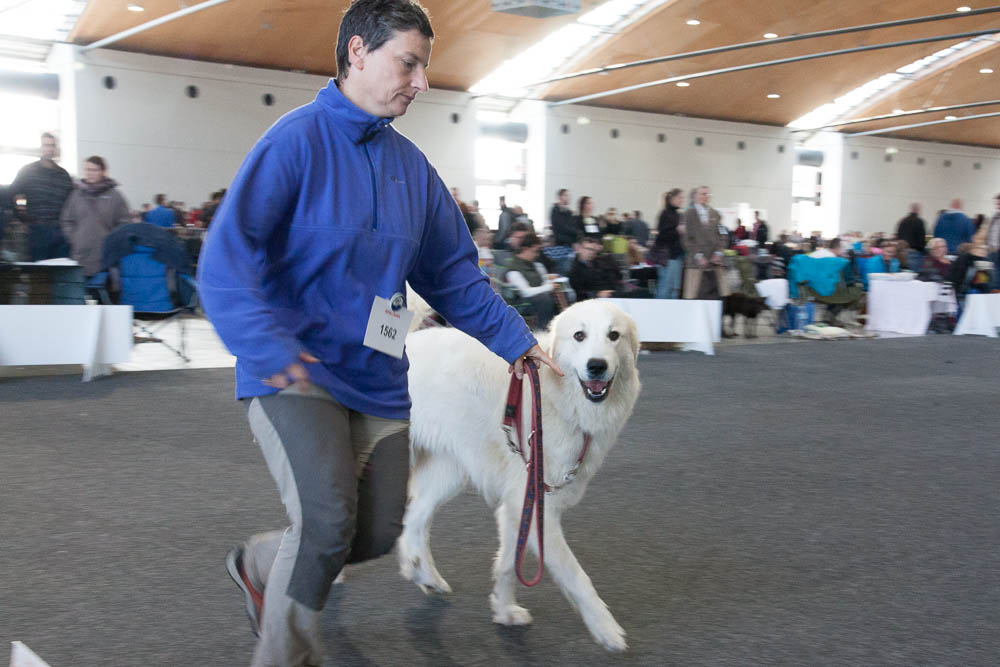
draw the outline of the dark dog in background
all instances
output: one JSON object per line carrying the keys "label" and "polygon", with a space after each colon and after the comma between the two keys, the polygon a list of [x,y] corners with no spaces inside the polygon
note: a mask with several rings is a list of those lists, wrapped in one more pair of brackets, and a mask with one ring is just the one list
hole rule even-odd
{"label": "dark dog in background", "polygon": [[[729,338],[736,337],[735,328],[737,314],[744,317],[743,325],[744,337],[749,338],[756,338],[757,316],[767,309],[765,299],[759,296],[753,296],[740,293],[735,293],[723,298],[723,311],[722,336]],[[726,323],[726,317],[730,317],[730,326],[727,332]]]}

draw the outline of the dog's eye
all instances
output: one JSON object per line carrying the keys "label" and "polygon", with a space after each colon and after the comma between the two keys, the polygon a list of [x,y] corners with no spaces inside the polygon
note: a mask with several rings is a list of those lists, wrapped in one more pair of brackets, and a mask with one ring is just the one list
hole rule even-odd
{"label": "dog's eye", "polygon": [[583,341],[586,337],[585,333],[581,331],[577,331],[573,336],[575,340],[579,341]]}
{"label": "dog's eye", "polygon": [[614,341],[618,340],[620,336],[619,332],[615,331],[611,331],[608,335],[609,340]]}

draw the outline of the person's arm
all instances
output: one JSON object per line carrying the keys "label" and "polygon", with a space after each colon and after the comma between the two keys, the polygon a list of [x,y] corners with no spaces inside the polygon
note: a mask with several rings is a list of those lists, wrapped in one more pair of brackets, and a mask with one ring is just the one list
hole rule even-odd
{"label": "person's arm", "polygon": [[439,313],[454,326],[479,340],[493,352],[512,364],[538,344],[519,314],[490,288],[489,282],[478,266],[478,254],[458,209],[436,171],[427,163],[428,184],[426,221],[415,264],[408,277],[409,284]]}
{"label": "person's arm", "polygon": [[531,287],[525,277],[519,271],[509,271],[506,276],[506,280],[518,290],[521,297],[528,298],[552,291],[552,284],[545,282],[541,285],[537,287]]}
{"label": "person's arm", "polygon": [[73,190],[67,198],[63,206],[60,216],[60,227],[64,238],[72,244],[75,237],[77,222],[75,218],[75,202],[77,198],[77,191]]}
{"label": "person's arm", "polygon": [[198,267],[199,293],[203,309],[227,347],[254,377],[271,379],[274,386],[284,386],[288,379],[304,379],[298,374],[305,371],[298,362],[307,353],[293,333],[279,323],[261,288],[261,278],[267,271],[265,248],[273,233],[288,222],[300,187],[300,169],[305,166],[305,156],[291,154],[287,146],[278,146],[266,137],[258,141],[245,159],[213,220],[211,231],[207,234]]}
{"label": "person's arm", "polygon": [[116,189],[113,191],[116,195],[117,201],[116,209],[114,215],[114,221],[113,226],[117,227],[122,225],[131,223],[131,212],[128,206],[127,200],[121,192]]}

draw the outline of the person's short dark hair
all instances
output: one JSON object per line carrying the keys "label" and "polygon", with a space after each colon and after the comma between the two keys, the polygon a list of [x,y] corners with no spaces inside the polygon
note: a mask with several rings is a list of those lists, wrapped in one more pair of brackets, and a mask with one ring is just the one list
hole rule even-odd
{"label": "person's short dark hair", "polygon": [[94,155],[89,157],[84,160],[85,162],[93,164],[99,167],[103,171],[107,171],[107,166],[106,162],[103,158],[99,156]]}
{"label": "person's short dark hair", "polygon": [[542,245],[541,244],[541,239],[533,232],[529,231],[521,240],[517,250],[520,252],[526,249]]}
{"label": "person's short dark hair", "polygon": [[557,191],[557,197],[561,197],[564,193],[568,193],[568,189],[564,188],[562,188]]}
{"label": "person's short dark hair", "polygon": [[665,208],[669,206],[670,200],[676,196],[684,192],[679,188],[674,188],[665,193],[664,206]]}
{"label": "person's short dark hair", "polygon": [[510,230],[508,236],[516,232],[528,231],[529,232],[531,231],[531,227],[527,224],[522,222],[516,222],[511,225]]}
{"label": "person's short dark hair", "polygon": [[157,194],[154,199],[155,203],[159,206],[163,206],[165,201],[165,195],[163,194]]}
{"label": "person's short dark hair", "polygon": [[637,220],[641,220],[642,216],[641,211],[637,210],[633,210],[633,217]]}
{"label": "person's short dark hair", "polygon": [[52,133],[48,132],[43,132],[40,137],[41,140],[50,139],[55,141],[57,139],[56,138]]}
{"label": "person's short dark hair", "polygon": [[583,215],[583,211],[585,204],[592,198],[589,196],[581,196],[578,201],[578,211],[580,215]]}
{"label": "person's short dark hair", "polygon": [[427,12],[417,0],[353,0],[340,22],[336,52],[338,78],[342,80],[347,78],[349,69],[348,43],[355,34],[361,37],[368,52],[376,51],[393,38],[395,33],[416,30],[429,39],[434,39],[434,34]]}
{"label": "person's short dark hair", "polygon": [[836,237],[829,241],[828,248],[829,250],[834,251],[839,249],[841,245],[841,241],[839,237]]}

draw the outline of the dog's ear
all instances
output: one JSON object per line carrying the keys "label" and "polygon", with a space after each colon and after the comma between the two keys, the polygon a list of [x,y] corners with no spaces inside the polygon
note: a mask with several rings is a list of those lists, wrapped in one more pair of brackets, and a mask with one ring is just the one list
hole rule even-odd
{"label": "dog's ear", "polygon": [[624,334],[635,359],[638,360],[640,344],[638,338],[637,327],[634,320],[631,316],[626,316],[625,321],[625,329]]}

